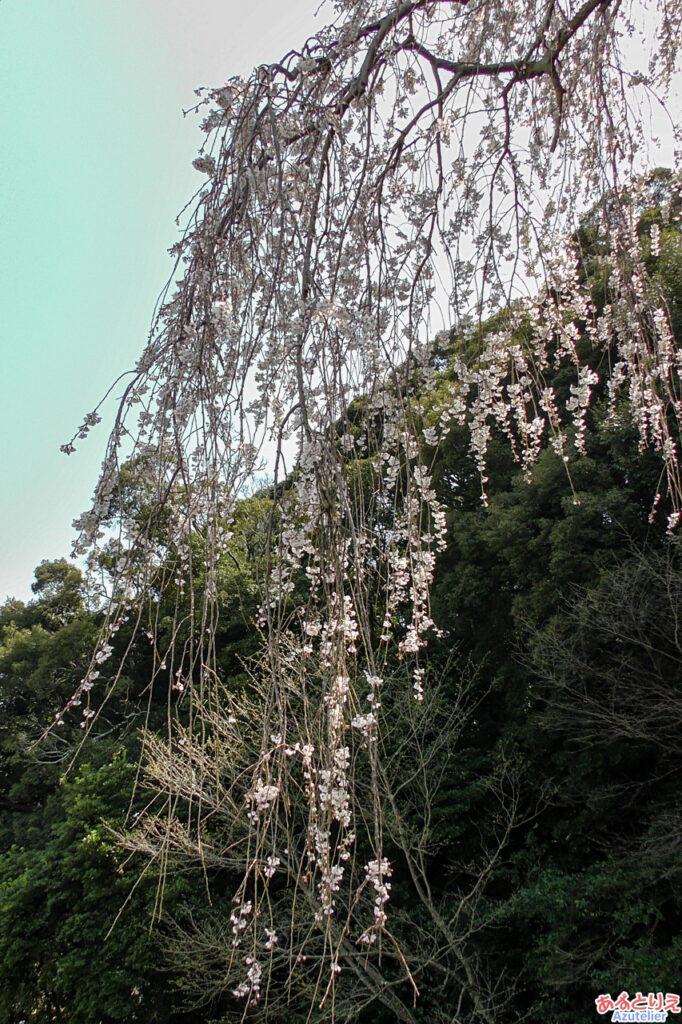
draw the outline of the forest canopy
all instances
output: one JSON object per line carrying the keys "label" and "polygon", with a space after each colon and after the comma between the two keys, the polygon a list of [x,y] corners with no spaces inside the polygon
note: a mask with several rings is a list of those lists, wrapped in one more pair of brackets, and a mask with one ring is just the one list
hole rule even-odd
{"label": "forest canopy", "polygon": [[[344,863],[362,889],[351,905],[342,886],[328,890],[334,913],[322,918],[309,862],[305,754],[287,753],[287,736],[268,735],[271,764],[281,746],[299,788],[287,792],[282,824],[250,848],[254,816],[273,809],[274,770],[255,788],[248,768],[260,748],[269,697],[259,670],[263,637],[262,603],[272,535],[287,528],[270,485],[236,502],[224,550],[211,567],[208,520],[194,526],[190,561],[178,559],[170,504],[159,512],[145,457],[130,460],[122,471],[113,515],[141,523],[154,540],[159,572],[173,583],[147,596],[150,629],[122,616],[86,700],[92,719],[62,712],[87,672],[109,610],[100,593],[66,560],[38,566],[32,602],[7,601],[0,612],[1,781],[0,1014],[7,1020],[102,1022],[147,1021],[197,1023],[240,1020],[256,974],[240,958],[257,941],[262,998],[249,1001],[247,1018],[293,1024],[309,1020],[466,1022],[571,1021],[592,1013],[599,992],[676,991],[680,958],[679,751],[681,653],[677,625],[682,578],[679,540],[666,531],[670,497],[651,515],[662,469],[657,453],[644,448],[626,405],[599,382],[582,422],[581,448],[568,467],[554,445],[544,445],[529,471],[499,427],[490,432],[486,506],[480,500],[480,469],[465,422],[438,441],[427,433],[450,386],[505,321],[502,311],[475,332],[452,331],[434,346],[430,368],[412,367],[405,397],[424,437],[419,452],[444,515],[442,548],[435,563],[429,613],[435,625],[417,679],[399,645],[386,654],[381,681],[366,679],[340,762],[352,763],[356,790],[347,797],[349,815],[371,817],[375,789],[380,793],[384,863],[372,874],[372,833],[358,831]],[[674,176],[661,170],[652,176],[636,228],[649,275],[662,290],[679,344],[682,256]],[[367,430],[366,399],[359,395],[336,423],[335,445],[366,430],[366,449],[348,462],[354,508],[382,544],[390,545],[399,507],[378,501],[374,463],[387,424],[376,410]],[[216,608],[212,686],[187,676],[170,652],[193,643],[192,606],[201,601],[211,572]],[[600,236],[588,217],[580,227],[581,275],[597,308],[606,297]],[[314,552],[308,551],[288,593],[294,609],[309,596]],[[109,540],[98,569],[114,588],[123,543]],[[560,401],[571,394],[572,374],[557,360],[545,377]],[[577,340],[585,364],[602,379],[601,354],[584,331]],[[385,625],[379,580],[368,610],[375,643]],[[374,942],[337,935],[335,921],[356,919]],[[406,594],[395,606],[393,627],[406,637],[410,621]],[[283,650],[292,707],[305,698]],[[244,849],[261,864],[242,890]],[[336,972],[333,996],[326,991],[330,935]],[[650,251],[651,225],[661,225],[660,251]],[[295,492],[298,469],[281,484],[283,496]],[[328,803],[339,802],[339,779],[330,778]],[[55,715],[64,724],[42,734]],[[257,923],[265,937],[249,937]]]}

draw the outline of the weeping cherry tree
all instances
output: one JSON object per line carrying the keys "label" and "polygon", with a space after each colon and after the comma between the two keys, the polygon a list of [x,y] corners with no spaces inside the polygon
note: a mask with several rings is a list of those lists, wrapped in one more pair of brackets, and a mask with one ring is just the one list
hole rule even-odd
{"label": "weeping cherry tree", "polygon": [[[148,773],[166,803],[139,821],[126,842],[162,859],[176,851],[230,868],[236,880],[226,968],[237,1011],[275,1020],[293,991],[328,1016],[346,1020],[376,993],[397,1021],[414,1021],[415,966],[391,927],[391,863],[386,820],[440,951],[449,957],[476,1020],[493,1021],[501,993],[464,949],[459,921],[444,918],[430,894],[421,839],[403,830],[396,763],[430,794],[429,769],[466,718],[463,708],[444,708],[428,679],[428,643],[438,632],[428,597],[438,554],[446,544],[445,510],[432,487],[430,456],[454,425],[466,426],[486,503],[486,456],[492,435],[504,436],[527,475],[548,444],[564,460],[569,489],[572,459],[583,449],[587,413],[597,384],[606,389],[614,418],[626,407],[644,447],[654,448],[661,460],[661,493],[650,497],[674,530],[682,507],[677,448],[682,364],[663,299],[647,272],[636,225],[645,199],[642,175],[651,159],[644,111],[663,106],[678,67],[682,6],[669,0],[538,0],[327,0],[329,25],[282,59],[198,94],[205,140],[194,165],[205,178],[175,251],[176,267],[156,313],[148,345],[126,382],[91,509],[79,521],[78,551],[95,567],[105,548],[111,568],[110,609],[100,646],[67,711],[81,707],[85,726],[97,714],[97,680],[122,620],[132,617],[155,648],[155,666],[183,696],[186,714],[170,718],[167,738],[147,737]],[[250,685],[237,691],[221,676],[216,640],[220,617],[216,574],[235,554],[241,505],[256,473],[270,477],[258,575],[258,654],[246,664]],[[574,231],[588,208],[597,229],[608,279],[608,303],[596,306],[582,272]],[[135,459],[148,499],[145,516],[134,514],[121,495],[121,465]],[[171,639],[162,646],[154,624],[162,594],[177,594]],[[573,373],[569,400],[560,401],[548,379],[558,366]],[[407,760],[386,755],[395,719],[403,721]],[[470,342],[452,350],[447,378],[437,352],[453,336]],[[498,779],[508,812],[502,830],[514,820],[513,784]],[[579,354],[583,338],[600,357],[600,375]],[[423,737],[440,714],[444,747]],[[663,208],[663,230],[675,225],[676,205]],[[207,838],[216,819],[222,822],[220,849]],[[660,251],[661,225],[651,228],[650,253]],[[100,414],[93,412],[73,439],[83,438]],[[421,398],[438,386],[438,402],[426,409]],[[668,117],[666,132],[677,143],[680,128]],[[494,330],[479,330],[496,313]],[[673,194],[682,185],[673,167]]]}

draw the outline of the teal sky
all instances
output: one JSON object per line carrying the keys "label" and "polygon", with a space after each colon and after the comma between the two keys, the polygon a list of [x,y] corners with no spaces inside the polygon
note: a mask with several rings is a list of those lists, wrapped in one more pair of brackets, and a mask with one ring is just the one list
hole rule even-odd
{"label": "teal sky", "polygon": [[166,251],[176,238],[175,217],[202,179],[190,165],[203,138],[193,117],[183,119],[182,109],[192,105],[196,86],[220,84],[233,73],[247,73],[254,64],[273,59],[304,40],[325,17],[313,18],[319,0],[91,0],[0,0],[0,423],[0,602],[8,595],[28,599],[35,566],[43,559],[68,555],[72,538],[71,520],[87,506],[104,449],[113,403],[106,405],[103,422],[73,456],[64,456],[58,449],[119,373],[134,363],[145,342],[153,305],[172,268]]}
{"label": "teal sky", "polygon": [[[325,19],[324,9],[316,20],[317,0],[81,0],[0,0],[0,521],[0,602],[8,595],[29,598],[34,567],[43,559],[68,555],[72,538],[71,521],[89,505],[115,403],[105,406],[103,422],[72,457],[58,451],[117,376],[133,364],[144,345],[155,300],[172,269],[166,249],[177,239],[174,219],[202,179],[190,165],[203,138],[193,117],[183,118],[182,109],[193,105],[196,86],[222,84],[232,73],[246,74],[255,64],[274,59],[301,42]],[[681,103],[679,89],[670,104],[674,111]],[[669,127],[662,119],[660,134],[670,137]],[[658,156],[651,163],[670,162]]]}

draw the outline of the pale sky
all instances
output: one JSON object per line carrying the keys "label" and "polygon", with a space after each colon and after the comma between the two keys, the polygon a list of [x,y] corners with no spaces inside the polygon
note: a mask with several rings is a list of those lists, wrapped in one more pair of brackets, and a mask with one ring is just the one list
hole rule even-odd
{"label": "pale sky", "polygon": [[[190,165],[203,139],[195,118],[181,113],[195,102],[194,88],[219,85],[235,73],[247,74],[255,64],[275,60],[324,24],[328,11],[315,15],[321,0],[59,0],[0,0],[0,345],[0,602],[8,595],[29,599],[34,567],[43,559],[68,556],[73,536],[71,521],[89,505],[118,391],[103,410],[103,421],[74,455],[67,457],[58,450],[119,374],[132,366],[143,349],[155,301],[172,269],[167,250],[177,237],[174,219],[203,179]],[[681,103],[679,89],[671,101],[671,110]],[[661,152],[652,163],[669,162]],[[664,140],[670,129],[661,119]]]}
{"label": "pale sky", "polygon": [[144,345],[155,300],[172,269],[167,249],[176,239],[175,217],[203,179],[190,165],[203,139],[195,117],[182,118],[182,109],[193,105],[195,87],[220,85],[234,73],[247,74],[255,64],[277,59],[325,23],[325,11],[315,18],[318,0],[7,0],[0,0],[0,125],[0,477],[0,595],[29,599],[34,567],[43,559],[68,556],[73,535],[71,521],[90,504],[114,403],[105,406],[103,421],[74,455],[67,457],[58,450],[119,373],[133,365]]}

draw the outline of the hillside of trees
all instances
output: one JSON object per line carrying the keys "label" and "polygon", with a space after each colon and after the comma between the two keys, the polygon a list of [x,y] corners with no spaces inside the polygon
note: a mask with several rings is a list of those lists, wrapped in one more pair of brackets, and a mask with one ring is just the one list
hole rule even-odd
{"label": "hillside of trees", "polygon": [[[502,435],[490,443],[486,508],[466,428],[452,430],[443,444],[423,452],[447,515],[447,547],[437,561],[432,615],[442,634],[429,641],[423,704],[410,703],[398,683],[382,695],[396,713],[385,739],[387,856],[392,863],[389,927],[413,976],[410,984],[387,940],[382,983],[392,995],[382,1000],[359,982],[340,992],[337,1019],[360,1024],[394,1024],[405,1006],[421,1022],[566,1024],[591,1019],[599,992],[679,990],[682,904],[682,550],[677,536],[666,533],[666,497],[652,515],[652,498],[660,491],[661,461],[652,451],[642,451],[628,415],[609,415],[607,395],[600,392],[587,414],[584,452],[567,464],[548,446],[529,473],[523,473]],[[131,620],[121,625],[93,697],[96,719],[88,731],[73,714],[49,731],[88,668],[104,615],[101,601],[79,570],[64,560],[38,565],[31,602],[7,601],[0,611],[0,1021],[70,1024],[198,1024],[244,1018],[228,977],[234,873],[228,861],[229,829],[218,812],[208,820],[205,859],[174,849],[127,850],[121,837],[153,808],[160,821],[192,818],[191,806],[172,800],[140,764],[142,734],[165,736],[169,720],[193,730],[187,697],[168,671],[155,671],[153,653],[202,576],[158,597],[153,640]],[[216,643],[223,686],[252,699],[248,661],[256,646],[261,560],[271,498],[266,488],[242,500],[228,554],[221,560],[217,580],[220,615]],[[665,224],[656,202],[639,219],[648,270],[665,292],[678,345],[682,343],[682,240],[676,224]],[[277,991],[267,1006],[248,1008],[245,1018],[291,1024],[329,1020],[328,1008],[310,1010],[310,982],[304,974],[299,988]],[[607,300],[599,257],[587,220],[582,231],[583,268],[597,306]],[[142,463],[129,464],[121,493],[139,518],[149,515]],[[467,357],[473,340],[452,335],[435,353],[440,382],[448,380],[454,355]],[[438,408],[438,386],[418,396],[424,423]],[[370,500],[371,477],[358,459],[358,500]],[[547,379],[560,397],[572,384],[566,370]],[[649,233],[653,223],[662,227],[660,256],[650,252]],[[661,172],[654,185],[664,195],[669,179]],[[115,666],[123,661],[123,675],[113,684]]]}

